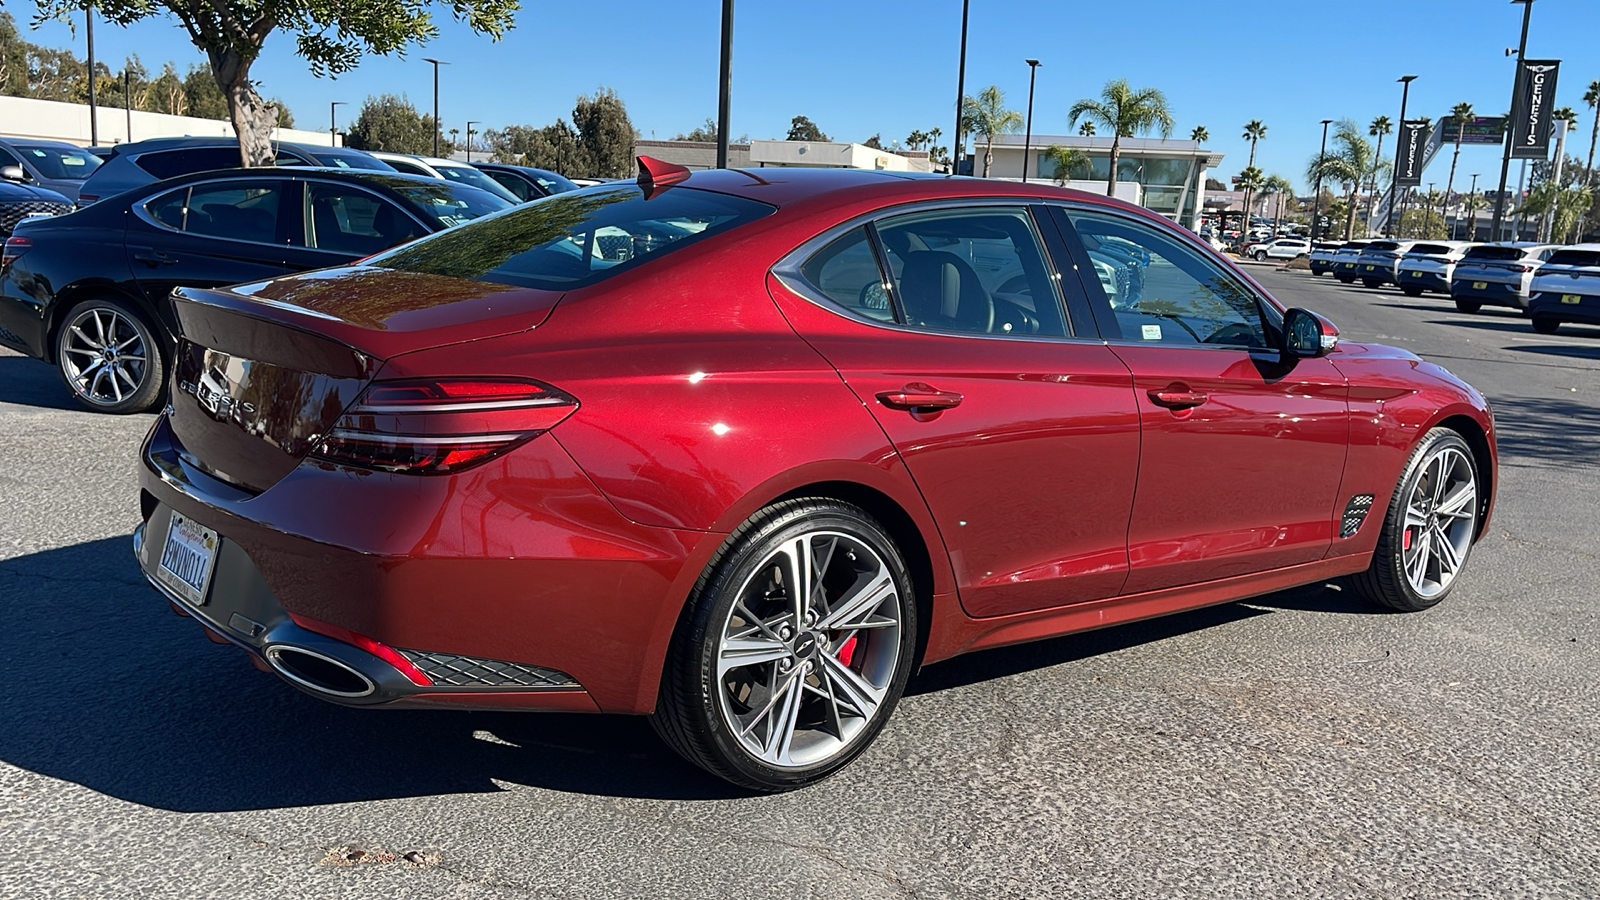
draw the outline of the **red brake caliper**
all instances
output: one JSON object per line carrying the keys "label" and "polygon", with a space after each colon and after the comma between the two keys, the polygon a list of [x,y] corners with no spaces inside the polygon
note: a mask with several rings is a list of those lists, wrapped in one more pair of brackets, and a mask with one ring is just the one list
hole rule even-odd
{"label": "red brake caliper", "polygon": [[1403,550],[1409,550],[1412,542],[1412,530],[1408,528],[1403,531]]}
{"label": "red brake caliper", "polygon": [[837,654],[837,657],[843,665],[847,667],[851,665],[853,654],[857,645],[857,636],[853,635],[841,645]]}

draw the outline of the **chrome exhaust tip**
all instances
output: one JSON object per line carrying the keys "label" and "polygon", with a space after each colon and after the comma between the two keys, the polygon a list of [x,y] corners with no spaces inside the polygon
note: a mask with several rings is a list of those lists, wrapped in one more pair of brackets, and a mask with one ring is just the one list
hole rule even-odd
{"label": "chrome exhaust tip", "polygon": [[267,662],[277,673],[294,683],[309,690],[341,698],[356,699],[369,696],[376,692],[377,686],[372,679],[352,666],[325,654],[301,647],[280,644],[269,647],[264,654]]}

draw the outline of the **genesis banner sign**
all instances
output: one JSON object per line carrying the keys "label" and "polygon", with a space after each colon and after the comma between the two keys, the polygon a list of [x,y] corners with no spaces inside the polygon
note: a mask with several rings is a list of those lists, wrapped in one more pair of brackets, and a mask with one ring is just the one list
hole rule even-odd
{"label": "genesis banner sign", "polygon": [[1416,187],[1421,185],[1427,142],[1431,125],[1425,120],[1408,120],[1400,124],[1397,145],[1394,185],[1398,187]]}
{"label": "genesis banner sign", "polygon": [[1511,157],[1518,159],[1545,159],[1549,158],[1552,118],[1560,60],[1520,60],[1518,66],[1516,97],[1511,119]]}

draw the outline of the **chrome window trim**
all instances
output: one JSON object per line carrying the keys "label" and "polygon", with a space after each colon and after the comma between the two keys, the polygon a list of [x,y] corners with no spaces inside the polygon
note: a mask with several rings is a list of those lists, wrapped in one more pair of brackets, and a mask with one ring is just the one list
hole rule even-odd
{"label": "chrome window trim", "polygon": [[[371,195],[381,202],[387,202],[423,229],[422,237],[437,233],[437,229],[422,221],[405,206],[365,186],[343,181],[333,180],[310,175],[306,177],[294,179],[304,184],[301,194],[302,239],[308,234],[303,218],[310,213],[309,198],[309,188],[311,183],[334,185],[345,188],[352,188],[357,191]],[[346,256],[350,256],[349,252],[305,246],[304,242],[297,244],[289,241],[285,246],[300,250]]]}
{"label": "chrome window trim", "polygon": [[[194,188],[206,185],[232,183],[242,181],[255,181],[280,184],[294,180],[277,178],[255,179],[247,175],[211,179],[186,185],[161,192],[143,201],[132,204],[129,210],[140,220],[163,232],[203,239],[227,241],[231,243],[279,248],[294,246],[287,243],[263,242],[231,237],[198,234],[172,228],[149,214],[146,206],[177,191],[188,191],[191,195]],[[188,209],[188,201],[186,197],[184,208]]]}
{"label": "chrome window trim", "polygon": [[[798,296],[836,315],[885,331],[971,339],[1013,341],[1019,340],[1054,343],[1105,344],[1096,331],[1095,336],[1016,335],[937,330],[872,319],[842,306],[809,283],[801,272],[802,265],[816,253],[850,231],[888,218],[927,211],[956,210],[977,207],[1010,207],[1027,212],[1029,207],[1043,204],[1043,198],[1027,197],[970,197],[912,201],[867,212],[830,227],[792,249],[768,270],[771,274]],[[1030,213],[1028,217],[1050,277],[1055,278],[1064,324],[1073,325],[1062,291],[1062,275]],[[894,291],[894,285],[884,282],[885,292]]]}

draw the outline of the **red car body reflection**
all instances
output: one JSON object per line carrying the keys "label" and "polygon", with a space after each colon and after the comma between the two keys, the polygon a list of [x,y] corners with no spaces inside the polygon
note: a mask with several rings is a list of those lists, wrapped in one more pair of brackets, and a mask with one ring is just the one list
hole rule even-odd
{"label": "red car body reflection", "polygon": [[[361,265],[220,291],[179,292],[183,337],[170,410],[158,420],[143,451],[140,558],[153,573],[174,514],[214,530],[222,542],[205,602],[174,601],[214,633],[265,659],[274,629],[297,629],[333,642],[351,634],[404,654],[424,672],[440,657],[503,662],[557,675],[485,689],[369,673],[379,688],[360,697],[319,696],[354,705],[459,705],[651,713],[668,647],[695,583],[728,535],[752,514],[787,496],[834,496],[865,508],[892,533],[911,569],[922,611],[919,662],[1222,602],[1366,569],[1379,536],[1375,524],[1341,536],[1347,501],[1360,494],[1386,509],[1411,449],[1431,427],[1448,423],[1472,443],[1483,478],[1481,531],[1494,485],[1494,425],[1482,396],[1444,370],[1399,350],[1345,341],[1327,356],[1262,368],[1262,354],[1109,340],[1074,306],[1097,289],[1040,208],[1063,205],[1127,218],[1191,247],[1282,315],[1264,289],[1167,221],[1117,201],[1037,185],[850,172],[702,172],[658,194],[697,191],[770,205],[770,213],[587,285],[556,292]],[[845,223],[916,207],[1005,201],[1031,212],[1067,294],[1072,333],[1058,340],[950,333],[864,321],[806,295],[774,270],[799,247]],[[383,415],[352,407],[370,383],[523,380],[567,407],[487,461],[427,476],[348,465],[316,451],[337,429],[384,429]],[[955,408],[901,410],[879,398],[920,385],[961,396]],[[219,417],[191,384],[214,369],[240,414]],[[1163,391],[1206,395],[1203,405],[1176,410],[1152,402]],[[332,643],[317,652],[349,662]]]}

